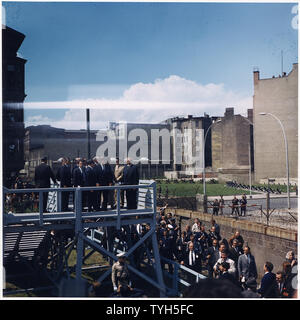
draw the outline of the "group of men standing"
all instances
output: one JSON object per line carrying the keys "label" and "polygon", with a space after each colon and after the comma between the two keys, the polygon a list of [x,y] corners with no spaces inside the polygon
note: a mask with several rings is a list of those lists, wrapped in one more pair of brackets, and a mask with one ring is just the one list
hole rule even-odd
{"label": "group of men standing", "polygon": [[[41,159],[41,164],[35,168],[35,186],[38,188],[50,188],[50,178],[55,185],[59,180],[61,188],[82,187],[104,187],[116,185],[139,185],[139,175],[138,168],[132,162],[130,158],[126,159],[126,165],[121,165],[117,158],[114,171],[108,161],[97,157],[88,160],[82,159],[77,159],[72,169],[70,158],[60,158],[61,166],[58,170],[55,176],[51,168],[47,163],[47,157]],[[108,189],[102,190],[90,190],[82,192],[82,202],[83,210],[86,206],[88,212],[95,211],[106,211],[109,204],[112,210],[116,207],[116,197],[117,191]],[[121,208],[124,207],[126,196],[127,209],[137,209],[137,188],[122,188],[120,192],[120,202]],[[61,191],[61,211],[69,211],[70,194],[72,194],[72,190]],[[48,192],[43,192],[43,211],[46,211]]]}
{"label": "group of men standing", "polygon": [[[232,215],[241,216],[246,216],[247,202],[247,198],[245,194],[243,194],[240,200],[235,195],[231,202],[233,204],[230,206],[232,209],[231,213]],[[215,199],[212,204],[213,211],[213,215],[219,215],[220,212],[221,216],[223,214],[223,210],[225,206],[225,201],[222,195],[221,194],[220,199]]]}

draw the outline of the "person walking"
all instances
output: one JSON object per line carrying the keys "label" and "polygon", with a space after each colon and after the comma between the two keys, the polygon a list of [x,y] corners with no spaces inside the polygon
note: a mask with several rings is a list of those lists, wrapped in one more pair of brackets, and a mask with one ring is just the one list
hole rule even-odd
{"label": "person walking", "polygon": [[[253,279],[257,279],[257,271],[255,259],[253,255],[251,254],[250,247],[248,246],[244,246],[243,250],[243,254],[238,257],[238,265],[237,263],[239,279],[243,287],[246,283],[250,278]],[[236,247],[238,248],[237,244]]]}
{"label": "person walking", "polygon": [[262,279],[261,278],[261,283],[260,287],[257,292],[264,298],[276,298],[277,294],[277,289],[278,285],[276,281],[276,275],[272,272],[273,268],[273,264],[272,263],[267,261],[264,265],[264,271],[265,273]]}

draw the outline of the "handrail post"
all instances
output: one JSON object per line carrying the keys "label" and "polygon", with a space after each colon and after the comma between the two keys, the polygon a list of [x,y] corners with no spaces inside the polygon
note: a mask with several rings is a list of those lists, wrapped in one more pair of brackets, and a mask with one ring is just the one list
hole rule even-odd
{"label": "handrail post", "polygon": [[83,232],[82,225],[82,204],[81,200],[82,192],[80,188],[76,188],[75,195],[75,212],[76,216],[75,231],[75,235],[77,239],[76,251],[77,255],[76,266],[76,280],[79,284],[81,280],[82,270],[83,249],[83,240],[82,236]]}
{"label": "handrail post", "polygon": [[154,226],[156,223],[156,219],[157,209],[156,205],[157,207],[156,194],[156,182],[153,182],[151,185],[153,189],[153,216]]}
{"label": "handrail post", "polygon": [[62,191],[57,191],[57,212],[61,212],[61,203],[62,195]]}
{"label": "handrail post", "polygon": [[121,228],[121,223],[120,208],[120,190],[121,189],[117,188],[117,209],[116,207],[117,213],[117,230],[120,230]]}
{"label": "handrail post", "polygon": [[41,191],[39,191],[39,225],[42,226],[43,224],[43,203],[44,201],[43,196],[43,192]]}
{"label": "handrail post", "polygon": [[178,273],[179,269],[178,264],[173,264],[174,266],[173,282],[173,288],[176,295],[178,295],[178,275],[179,277]]}

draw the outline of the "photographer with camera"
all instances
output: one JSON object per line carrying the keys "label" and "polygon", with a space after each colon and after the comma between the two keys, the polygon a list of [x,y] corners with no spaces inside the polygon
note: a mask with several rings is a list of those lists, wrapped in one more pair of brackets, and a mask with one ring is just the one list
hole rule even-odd
{"label": "photographer with camera", "polygon": [[215,274],[219,277],[220,277],[221,271],[220,267],[223,262],[227,262],[229,265],[228,273],[232,275],[233,276],[235,276],[236,269],[234,261],[229,258],[228,259],[228,255],[227,251],[223,251],[222,253],[221,251],[221,258],[218,259],[213,269],[214,269]]}

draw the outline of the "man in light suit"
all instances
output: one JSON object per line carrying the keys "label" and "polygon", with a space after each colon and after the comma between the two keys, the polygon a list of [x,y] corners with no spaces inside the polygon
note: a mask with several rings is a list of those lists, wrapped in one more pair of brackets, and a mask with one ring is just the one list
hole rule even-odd
{"label": "man in light suit", "polygon": [[252,255],[250,251],[250,247],[246,246],[244,246],[243,250],[243,254],[239,256],[238,261],[238,269],[239,279],[242,283],[243,285],[249,278],[253,278],[256,279],[257,277],[257,271],[255,259],[253,255]]}

